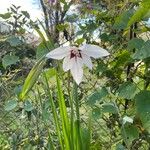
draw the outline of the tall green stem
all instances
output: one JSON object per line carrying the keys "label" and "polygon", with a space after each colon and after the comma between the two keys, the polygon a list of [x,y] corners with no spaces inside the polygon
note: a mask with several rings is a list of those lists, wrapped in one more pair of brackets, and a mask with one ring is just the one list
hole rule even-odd
{"label": "tall green stem", "polygon": [[81,134],[80,127],[81,129],[80,124],[80,114],[79,110],[80,106],[79,106],[78,91],[78,87],[76,83],[74,81],[74,89],[73,87],[74,91],[74,100],[76,111],[76,115],[77,119],[76,123],[77,131],[77,142],[78,148],[77,149],[81,150],[82,148]]}
{"label": "tall green stem", "polygon": [[47,78],[45,72],[44,74],[46,84],[47,92],[47,93],[49,97],[51,106],[54,119],[56,126],[56,132],[57,132],[60,144],[62,150],[64,149],[63,140],[61,136],[61,132],[60,127],[59,120],[56,109],[55,105],[53,101],[52,95],[51,94],[50,89]]}
{"label": "tall green stem", "polygon": [[75,142],[74,137],[74,109],[73,105],[74,107],[73,102],[73,95],[72,97],[73,93],[71,96],[71,92],[69,91],[71,91],[70,82],[70,72],[68,72],[68,84],[67,91],[68,89],[69,100],[71,112],[69,113],[71,113],[70,118],[70,134],[71,132],[70,136],[71,150],[74,150],[75,149],[74,140]]}

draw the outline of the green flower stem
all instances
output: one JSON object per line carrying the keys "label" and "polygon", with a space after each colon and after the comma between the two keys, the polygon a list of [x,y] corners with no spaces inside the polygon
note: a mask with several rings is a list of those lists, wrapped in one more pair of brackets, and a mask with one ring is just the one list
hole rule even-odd
{"label": "green flower stem", "polygon": [[77,118],[76,122],[77,134],[76,132],[77,136],[77,142],[78,148],[77,149],[81,150],[82,148],[81,134],[80,127],[80,114],[79,109],[80,107],[79,106],[78,91],[78,87],[76,83],[74,81],[74,89],[73,87],[74,91],[73,96],[74,96],[74,100],[76,111],[76,118]]}
{"label": "green flower stem", "polygon": [[71,112],[69,113],[71,113],[70,118],[70,144],[71,150],[74,150],[75,145],[74,144],[74,140],[75,142],[74,137],[74,113],[73,100],[73,96],[72,98],[71,94],[70,90],[71,92],[70,81],[70,72],[68,72],[68,84],[67,91],[68,89],[69,100]]}
{"label": "green flower stem", "polygon": [[50,99],[50,103],[52,108],[52,111],[55,123],[56,127],[56,132],[57,132],[60,144],[62,150],[64,149],[63,140],[62,140],[60,127],[59,120],[56,109],[55,105],[53,101],[52,94],[51,96],[50,88],[48,82],[48,80],[45,73],[44,74],[45,80],[47,89],[47,93]]}

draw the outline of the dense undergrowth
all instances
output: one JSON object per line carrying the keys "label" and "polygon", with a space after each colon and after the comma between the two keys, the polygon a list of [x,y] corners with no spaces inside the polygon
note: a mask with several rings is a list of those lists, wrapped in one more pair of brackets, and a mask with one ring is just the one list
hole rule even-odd
{"label": "dense undergrowth", "polygon": [[[27,11],[22,11],[20,7],[12,5],[8,12],[0,15],[8,28],[6,31],[1,32],[0,39],[0,137],[0,149],[11,149],[15,150],[20,149],[26,150],[37,149],[88,150],[124,150],[128,149],[135,150],[148,150],[150,146],[150,90],[149,86],[150,82],[150,55],[149,14],[150,4],[149,0],[132,0],[128,1],[124,0],[112,1],[108,0],[98,1],[74,1],[66,2],[65,0],[55,1],[48,1],[40,0],[44,15],[43,21],[38,20],[34,23]],[[84,76],[82,81],[78,86],[74,81],[70,72],[64,72],[62,66],[62,61],[48,59],[44,56],[52,50],[63,45],[73,45],[78,46],[84,43],[97,45],[107,50],[111,55],[100,59],[93,60],[93,70],[84,67]],[[35,31],[39,35],[35,37]]]}

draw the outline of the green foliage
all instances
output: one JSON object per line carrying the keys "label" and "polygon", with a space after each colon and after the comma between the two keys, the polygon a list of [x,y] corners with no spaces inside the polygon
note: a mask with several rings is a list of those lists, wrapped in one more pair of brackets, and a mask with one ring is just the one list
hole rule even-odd
{"label": "green foliage", "polygon": [[20,46],[22,43],[20,39],[18,37],[14,36],[9,36],[11,37],[8,37],[6,41],[13,47]]}
{"label": "green foliage", "polygon": [[124,83],[119,87],[119,88],[117,92],[118,92],[118,96],[119,96],[125,99],[130,99],[130,100],[134,98],[135,96],[139,91],[138,87],[133,83],[129,81]]}
{"label": "green foliage", "polygon": [[26,100],[24,106],[24,110],[28,112],[32,111],[33,109],[32,103],[31,102]]}
{"label": "green foliage", "polygon": [[150,48],[149,50],[150,44],[150,40],[147,40],[140,49],[136,51],[136,52],[133,56],[134,59],[145,59],[149,57],[150,57]]}
{"label": "green foliage", "polygon": [[12,65],[17,63],[19,61],[19,57],[18,57],[14,55],[6,54],[8,55],[5,55],[2,59],[2,63],[4,68],[5,68]]}
{"label": "green foliage", "polygon": [[[40,21],[34,22],[31,20],[30,15],[27,11],[21,11],[19,7],[12,5],[8,12],[0,15],[11,27],[11,32],[0,37],[0,57],[2,58],[0,62],[0,96],[1,100],[0,107],[0,149],[33,149],[90,150],[125,150],[129,149],[134,150],[138,149],[145,150],[149,148],[150,142],[150,77],[149,73],[150,65],[150,52],[149,29],[147,19],[149,16],[149,8],[150,4],[149,0],[137,1],[134,0],[129,2],[120,0],[114,1],[99,1],[97,0],[88,2],[84,1],[78,5],[75,5],[74,1],[69,2],[62,0],[56,3],[52,1],[43,1],[45,12],[45,22]],[[84,81],[79,85],[75,84],[72,77],[69,72],[64,72],[62,68],[62,61],[48,60],[44,56],[56,47],[70,44],[73,45],[81,45],[85,42],[91,44],[99,45],[110,52],[110,56],[92,61],[93,65],[92,71],[84,67]],[[27,32],[27,28],[32,29],[38,33],[40,37],[40,45],[34,46],[25,43],[23,34]],[[70,7],[75,9],[70,11]],[[68,10],[73,13],[67,13]]]}
{"label": "green foliage", "polygon": [[0,13],[0,17],[4,19],[9,19],[11,17],[11,13],[7,12],[9,13],[1,14]]}
{"label": "green foliage", "polygon": [[146,18],[146,20],[150,17],[148,13],[149,13],[150,7],[150,1],[148,0],[144,0],[140,5],[140,6],[136,11],[129,21],[128,23],[128,27],[132,25],[133,23],[138,22]]}
{"label": "green foliage", "polygon": [[108,95],[108,92],[106,88],[104,87],[101,89],[100,89],[97,91],[91,94],[88,99],[87,103],[90,105],[92,105],[96,103],[96,101],[101,101],[102,98]]}
{"label": "green foliage", "polygon": [[41,42],[37,48],[36,52],[36,56],[37,60],[44,56],[45,55],[50,51],[48,50],[50,50],[54,47],[51,47],[51,43],[48,41],[47,43],[46,41],[46,46],[44,42]]}
{"label": "green foliage", "polygon": [[144,91],[142,91],[138,94],[137,94],[135,98],[136,102],[136,107],[137,115],[139,115],[143,126],[145,130],[146,129],[149,133],[150,131],[150,124],[149,126],[150,120],[150,116],[149,118],[150,110],[149,108],[150,104],[150,91],[142,90]]}
{"label": "green foliage", "polygon": [[3,108],[7,111],[13,110],[18,104],[16,100],[10,100],[5,104],[5,108]]}
{"label": "green foliage", "polygon": [[102,112],[105,113],[110,113],[114,114],[118,113],[116,106],[112,103],[106,103],[102,105]]}
{"label": "green foliage", "polygon": [[130,144],[134,141],[132,140],[138,139],[139,135],[139,133],[138,128],[132,125],[127,125],[123,127],[122,128],[122,133],[124,141],[128,144],[126,145],[132,145]]}
{"label": "green foliage", "polygon": [[144,43],[145,43],[143,39],[135,38],[131,39],[128,43],[128,49],[130,50],[134,50],[135,49],[140,50]]}
{"label": "green foliage", "polygon": [[145,114],[150,113],[149,105],[150,103],[150,92],[148,91],[144,91],[146,90],[142,91],[138,94],[136,95],[135,100],[136,98],[136,103],[137,113],[140,114]]}
{"label": "green foliage", "polygon": [[133,14],[134,10],[133,12],[133,9],[129,10],[128,10],[122,13],[115,21],[115,23],[113,27],[115,28],[113,29],[125,29],[127,26],[127,24]]}

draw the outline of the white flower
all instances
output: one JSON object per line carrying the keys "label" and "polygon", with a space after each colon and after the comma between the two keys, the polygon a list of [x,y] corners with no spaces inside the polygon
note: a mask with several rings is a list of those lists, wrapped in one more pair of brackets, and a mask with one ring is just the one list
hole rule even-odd
{"label": "white flower", "polygon": [[80,47],[76,47],[72,46],[61,47],[57,48],[50,52],[46,55],[47,58],[51,58],[59,60],[64,58],[63,63],[63,70],[66,71],[70,70],[73,77],[77,84],[78,84],[82,81],[83,73],[83,65],[85,65],[90,69],[92,69],[92,62],[90,57],[96,58],[100,58],[106,56],[110,55],[109,54],[106,50],[98,46],[89,44],[86,44]]}

